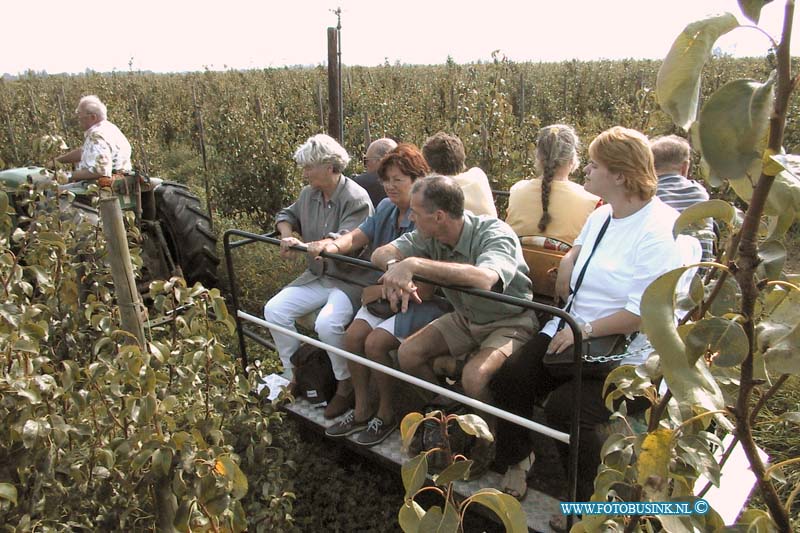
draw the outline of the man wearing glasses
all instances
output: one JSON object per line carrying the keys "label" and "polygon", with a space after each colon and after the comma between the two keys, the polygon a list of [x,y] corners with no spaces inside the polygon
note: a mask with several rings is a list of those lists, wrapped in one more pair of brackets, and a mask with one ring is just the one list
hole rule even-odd
{"label": "man wearing glasses", "polygon": [[377,174],[380,161],[385,154],[394,149],[398,145],[395,141],[389,138],[381,138],[371,143],[368,148],[363,160],[367,171],[355,177],[352,179],[368,192],[373,207],[377,207],[378,203],[386,196],[382,183]]}
{"label": "man wearing glasses", "polygon": [[104,177],[110,177],[115,173],[131,171],[131,147],[127,139],[117,126],[107,120],[107,106],[96,96],[90,95],[81,98],[77,107],[76,113],[80,126],[84,131],[85,141],[82,147],[73,150],[56,158],[57,162],[66,164],[77,163],[77,168],[72,174],[70,181],[95,180]]}

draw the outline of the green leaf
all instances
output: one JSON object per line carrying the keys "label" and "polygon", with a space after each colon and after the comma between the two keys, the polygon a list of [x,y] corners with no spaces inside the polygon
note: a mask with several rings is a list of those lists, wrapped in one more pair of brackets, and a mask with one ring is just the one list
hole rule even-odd
{"label": "green leaf", "polygon": [[18,339],[14,344],[12,349],[15,351],[38,354],[39,350],[38,343],[32,341],[27,339]]}
{"label": "green leaf", "polygon": [[248,488],[248,482],[246,477],[236,462],[229,456],[222,456],[217,459],[215,467],[216,471],[224,476],[227,482],[231,483],[231,494],[237,500],[242,498],[247,494]]}
{"label": "green leaf", "polygon": [[764,358],[767,369],[772,373],[781,374],[800,374],[800,325],[791,328],[788,333],[771,343],[768,348],[764,353]]}
{"label": "green leaf", "polygon": [[411,497],[424,485],[428,469],[427,458],[426,454],[422,453],[408,461],[402,466],[401,473],[404,487],[406,491],[404,496],[407,498]]}
{"label": "green leaf", "polygon": [[419,533],[438,533],[439,529],[439,524],[441,523],[443,516],[443,510],[438,506],[432,506],[425,514],[420,521],[418,529]]}
{"label": "green leaf", "polygon": [[477,503],[486,507],[496,514],[502,521],[507,533],[527,533],[527,519],[525,514],[521,507],[520,502],[510,495],[502,493],[494,489],[482,489],[467,499],[471,503]]}
{"label": "green leaf", "polygon": [[718,317],[699,320],[686,338],[687,353],[690,363],[694,364],[698,358],[704,355],[707,351],[712,354],[714,366],[731,367],[740,364],[749,353],[749,342],[744,331],[738,322]]}
{"label": "green leaf", "polygon": [[744,15],[755,24],[758,24],[762,7],[773,0],[738,0],[739,5]]}
{"label": "green leaf", "polygon": [[23,426],[22,437],[24,446],[29,449],[35,446],[39,437],[44,435],[43,429],[40,422],[35,420],[27,420]]}
{"label": "green leaf", "polygon": [[456,461],[445,468],[439,475],[434,477],[434,482],[439,486],[445,486],[450,483],[457,480],[466,480],[468,477],[471,465],[473,464],[473,460],[459,460],[461,461]]}
{"label": "green leaf", "polygon": [[[748,171],[755,174],[760,173],[761,144],[764,140],[772,105],[775,76],[774,72],[764,84],[751,80],[735,80],[726,84],[714,93],[704,105],[699,118],[699,132],[703,156],[716,174],[729,180],[739,196],[747,201],[752,194],[753,185],[758,176],[753,174],[748,180]],[[749,189],[749,195],[740,190]]]}
{"label": "green leaf", "polygon": [[723,200],[713,199],[695,204],[685,209],[675,221],[672,234],[676,237],[684,230],[693,224],[700,222],[707,218],[712,218],[730,225],[733,223],[736,214],[735,209],[731,204]]}
{"label": "green leaf", "polygon": [[761,278],[772,280],[776,280],[780,279],[786,259],[787,252],[786,248],[782,242],[775,240],[767,240],[759,245],[758,256],[761,261],[757,268]]}
{"label": "green leaf", "polygon": [[0,498],[7,500],[11,502],[15,505],[17,505],[17,501],[18,495],[16,487],[14,485],[7,483],[0,483]]}
{"label": "green leaf", "polygon": [[66,245],[63,236],[58,233],[45,231],[38,233],[38,237],[40,242],[53,245],[59,248],[62,252],[66,252]]}
{"label": "green leaf", "polygon": [[407,533],[417,532],[422,518],[426,513],[418,503],[411,499],[407,499],[401,508],[398,514],[398,522],[403,531]]}
{"label": "green leaf", "polygon": [[182,533],[187,533],[190,531],[189,526],[189,521],[191,517],[191,510],[195,500],[185,499],[181,500],[178,508],[176,512],[173,524],[178,531]]}
{"label": "green leaf", "polygon": [[644,292],[641,303],[642,330],[647,336],[655,350],[660,356],[660,362],[667,384],[678,402],[691,406],[699,406],[706,410],[720,410],[724,404],[723,395],[715,379],[711,374],[704,360],[698,359],[695,364],[690,364],[684,343],[677,331],[674,321],[674,296],[676,284],[687,267],[680,267],[664,274],[655,280]]}
{"label": "green leaf", "polygon": [[446,501],[443,517],[437,529],[437,532],[445,533],[458,532],[460,523],[460,515],[451,498]]}
{"label": "green leaf", "polygon": [[719,37],[740,25],[734,15],[725,12],[725,14],[690,23],[675,40],[657,75],[656,88],[656,96],[660,106],[672,119],[676,125],[688,130],[697,114],[702,68],[710,56],[713,45]]}
{"label": "green leaf", "polygon": [[465,415],[458,415],[456,419],[461,429],[466,433],[491,442],[495,439],[494,438],[485,421],[480,416],[473,414],[467,414]]}
{"label": "green leaf", "polygon": [[795,411],[783,413],[779,416],[779,420],[783,420],[795,423],[800,424],[800,412]]}
{"label": "green leaf", "polygon": [[777,530],[777,527],[767,512],[759,509],[753,509],[751,508],[744,511],[736,521],[736,526],[744,526],[749,533],[770,533]]}
{"label": "green leaf", "polygon": [[[724,281],[723,284],[714,300],[711,304],[710,311],[713,315],[722,316],[730,313],[734,313],[738,310],[741,293],[737,282],[731,276],[727,276]],[[709,295],[719,281],[718,280],[711,284],[707,285],[705,288]]]}
{"label": "green leaf", "polygon": [[419,425],[425,417],[422,414],[417,412],[412,412],[405,416],[401,422],[400,426],[400,430],[402,441],[402,445],[403,449],[407,450]]}
{"label": "green leaf", "polygon": [[672,458],[672,450],[670,446],[674,431],[664,428],[659,428],[645,436],[641,446],[641,450],[636,464],[637,472],[637,482],[644,487],[648,498],[655,501],[663,500],[666,495],[666,483],[669,473],[669,464]]}
{"label": "green leaf", "polygon": [[152,471],[157,475],[157,479],[166,477],[169,475],[172,463],[173,454],[173,450],[167,447],[162,447],[155,451],[152,456]]}

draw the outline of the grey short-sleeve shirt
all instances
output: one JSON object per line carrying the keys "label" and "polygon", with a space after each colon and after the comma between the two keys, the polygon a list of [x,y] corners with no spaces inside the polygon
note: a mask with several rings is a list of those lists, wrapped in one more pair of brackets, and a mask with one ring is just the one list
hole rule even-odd
{"label": "grey short-sleeve shirt", "polygon": [[[373,211],[372,203],[366,191],[352,180],[342,175],[336,188],[329,200],[325,202],[322,192],[309,186],[304,187],[295,203],[281,210],[276,217],[276,223],[287,222],[300,233],[304,242],[312,242],[327,238],[336,238],[357,228]],[[288,285],[293,286],[300,286],[323,277],[334,286],[344,291],[350,298],[355,307],[360,301],[361,286],[328,276],[327,274],[346,279],[360,278],[364,275],[362,270],[329,260],[315,261],[307,257],[308,269]]]}
{"label": "grey short-sleeve shirt", "polygon": [[[528,300],[532,299],[532,285],[528,276],[529,270],[523,256],[521,246],[515,233],[506,223],[489,216],[477,216],[469,212],[465,212],[463,229],[456,246],[452,248],[432,238],[425,238],[418,230],[405,234],[392,242],[404,257],[423,257],[438,261],[467,264],[490,269],[496,272],[500,279],[498,284],[493,290],[506,295]],[[515,315],[523,311],[523,308],[443,288],[446,297],[453,305],[456,311],[473,323],[484,324]]]}

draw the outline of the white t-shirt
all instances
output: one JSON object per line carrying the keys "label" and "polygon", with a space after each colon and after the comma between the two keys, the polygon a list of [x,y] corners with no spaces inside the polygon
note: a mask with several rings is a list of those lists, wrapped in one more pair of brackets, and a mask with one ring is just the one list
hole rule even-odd
{"label": "white t-shirt", "polygon": [[[608,227],[588,266],[581,286],[578,291],[570,314],[583,322],[591,322],[623,309],[640,316],[640,305],[642,294],[649,284],[662,274],[680,266],[683,259],[672,234],[673,225],[680,213],[654,197],[646,206],[628,217],[617,219],[612,217]],[[611,205],[603,205],[590,215],[575,242],[582,247],[573,270],[570,285],[574,287],[581,270],[591,252],[600,229],[611,214]],[[639,334],[630,346],[628,352],[636,355],[625,360],[625,364],[637,364],[645,360],[650,351],[643,348],[648,344],[644,335]],[[553,336],[557,330],[559,319],[553,318],[542,328],[542,333]]]}

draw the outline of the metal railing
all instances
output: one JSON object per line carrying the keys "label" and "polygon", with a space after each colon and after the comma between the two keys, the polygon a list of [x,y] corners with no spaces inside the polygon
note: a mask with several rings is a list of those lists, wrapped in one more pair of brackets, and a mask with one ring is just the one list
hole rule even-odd
{"label": "metal railing", "polygon": [[[287,329],[241,310],[238,299],[238,286],[232,253],[233,249],[259,242],[280,246],[280,239],[274,237],[275,233],[262,235],[231,228],[224,233],[223,243],[241,355],[243,368],[247,367],[246,337],[266,347],[275,348],[271,342],[244,328],[243,321],[276,330],[370,368],[406,382],[460,402],[569,445],[568,478],[568,494],[571,501],[576,501],[578,453],[582,383],[582,339],[580,327],[569,314],[557,307],[479,289],[450,286],[415,276],[414,280],[520,307],[526,309],[548,313],[564,319],[574,334],[573,357],[573,397],[577,399],[572,407],[570,433],[565,433],[527,418],[522,417],[381,364],[364,357],[345,351],[312,338]],[[322,252],[320,256],[368,270],[383,272],[380,268],[369,262],[338,254]],[[305,253],[306,246],[296,245],[291,249]],[[236,241],[230,241],[235,236],[243,238]],[[570,526],[572,521],[571,515],[568,520]]]}

